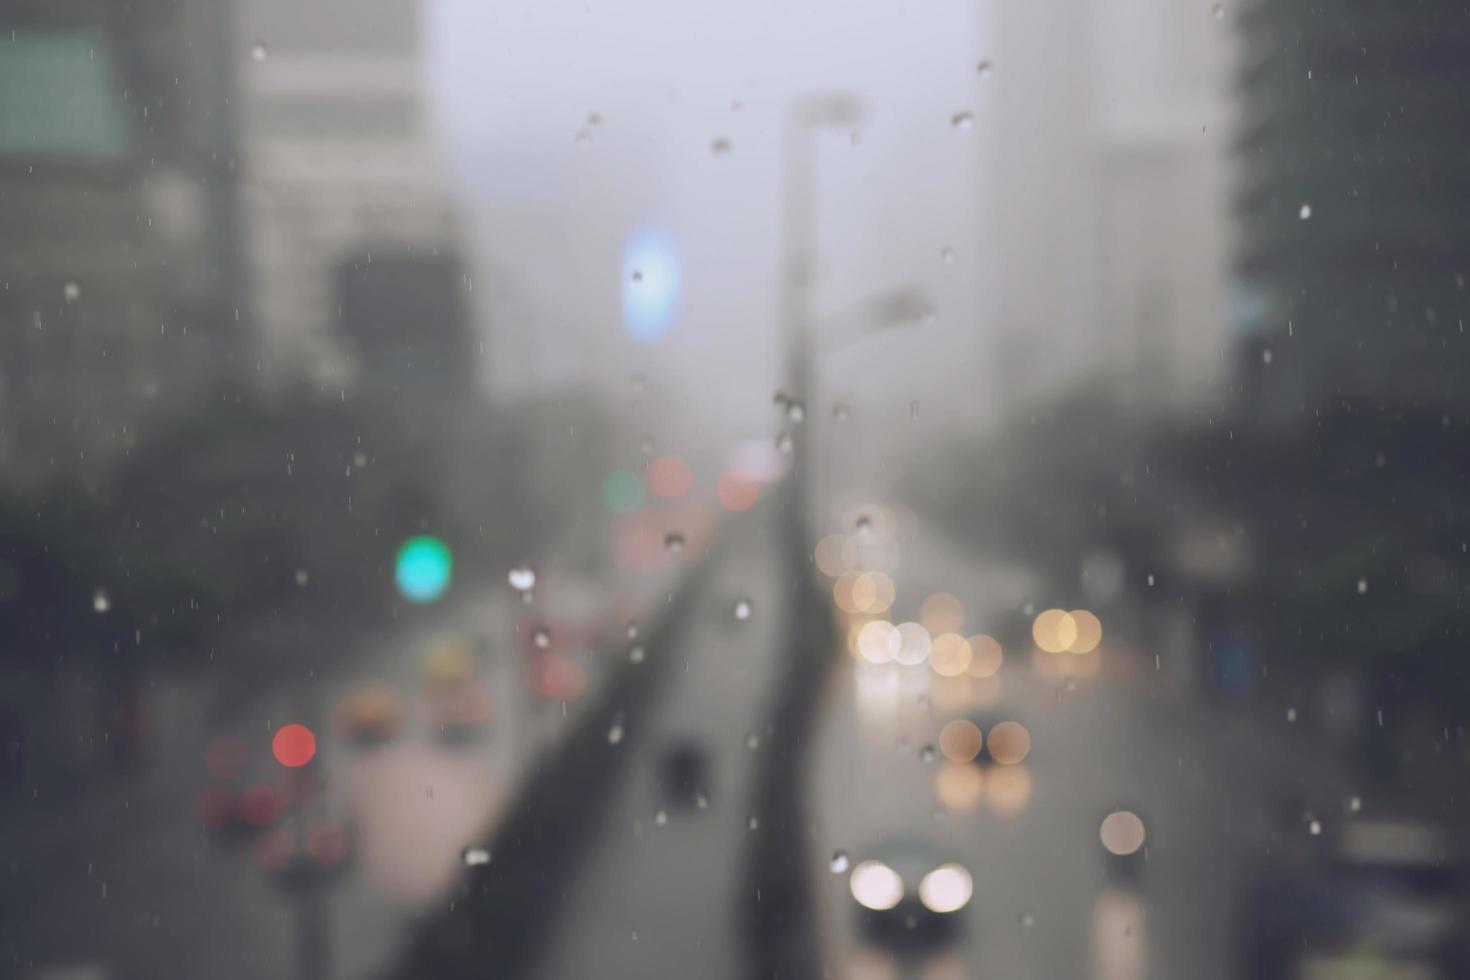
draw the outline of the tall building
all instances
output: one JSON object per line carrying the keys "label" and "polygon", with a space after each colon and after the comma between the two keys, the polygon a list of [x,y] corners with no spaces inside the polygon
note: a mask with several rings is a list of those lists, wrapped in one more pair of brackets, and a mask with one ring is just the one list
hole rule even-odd
{"label": "tall building", "polygon": [[142,418],[199,397],[219,374],[237,369],[247,337],[238,230],[228,6],[171,0],[15,0],[0,7],[0,224],[7,230],[0,242],[0,464],[11,477],[41,476],[61,470],[92,472],[129,444]]}
{"label": "tall building", "polygon": [[[261,368],[268,382],[290,382],[303,373],[319,384],[348,387],[390,364],[411,365],[416,361],[372,346],[379,341],[392,347],[427,332],[417,363],[442,362],[465,337],[444,339],[451,328],[468,331],[463,315],[453,324],[444,322],[445,299],[462,310],[469,280],[459,271],[449,197],[434,145],[424,93],[419,0],[322,0],[307,5],[291,0],[239,0],[239,33],[252,52],[242,83],[247,150],[243,164],[248,190],[250,248],[262,344]],[[348,324],[347,318],[361,318],[363,297],[390,295],[399,324]]]}
{"label": "tall building", "polygon": [[1354,2],[1326,7],[1303,0],[1254,2],[1237,13],[1241,53],[1238,81],[1241,116],[1234,154],[1238,177],[1234,200],[1239,235],[1235,322],[1244,340],[1244,400],[1272,418],[1299,416],[1327,403],[1358,401],[1438,412],[1470,405],[1470,339],[1465,334],[1465,278],[1470,272],[1470,130],[1463,106],[1470,83],[1470,25],[1463,4],[1435,0],[1409,4]]}
{"label": "tall building", "polygon": [[1208,10],[1163,0],[1106,0],[1082,7],[1057,0],[996,6],[987,17],[987,85],[994,88],[980,121],[987,141],[985,222],[997,273],[992,309],[996,327],[996,376],[1004,402],[1016,410],[1084,383],[1100,384],[1143,412],[1169,411],[1212,398],[1223,376],[1226,207],[1221,129],[1226,103],[1223,71],[1229,55],[1229,34]]}

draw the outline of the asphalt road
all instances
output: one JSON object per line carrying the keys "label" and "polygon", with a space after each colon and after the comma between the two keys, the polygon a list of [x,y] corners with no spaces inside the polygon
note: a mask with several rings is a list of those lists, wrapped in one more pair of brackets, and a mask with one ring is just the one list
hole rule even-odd
{"label": "asphalt road", "polygon": [[[1284,717],[1278,724],[1181,699],[1150,675],[1154,656],[1119,634],[1100,647],[1097,674],[1068,678],[1039,673],[1029,648],[1011,652],[996,678],[946,680],[924,666],[872,665],[834,648],[820,686],[798,703],[812,717],[783,731],[769,726],[799,647],[800,601],[831,608],[796,588],[785,571],[781,531],[768,513],[762,533],[742,533],[716,569],[679,643],[684,671],[651,721],[654,731],[637,749],[585,874],[567,885],[565,912],[538,977],[772,976],[1077,978],[1230,977],[1239,975],[1239,904],[1260,871],[1312,847],[1308,810],[1326,828],[1350,818],[1343,806],[1353,786],[1325,748]],[[905,839],[972,870],[977,891],[949,937],[934,943],[877,939],[862,930],[845,874],[830,869],[838,850],[854,865],[896,839]],[[915,540],[894,574],[902,594],[907,567],[923,593],[943,585],[933,570],[964,577],[971,591],[994,598],[969,610],[975,631],[1045,586],[998,565],[939,553],[937,542]],[[1022,765],[982,769],[928,754],[946,720],[968,717],[1021,720],[1033,740]],[[708,810],[686,810],[666,802],[658,778],[666,749],[686,739],[706,745],[712,774]],[[1129,860],[1113,859],[1101,846],[1099,825],[1115,808],[1136,811],[1144,820],[1147,844]],[[803,806],[779,816],[762,790],[773,768],[799,777]],[[758,614],[740,630],[729,629],[729,603],[742,592],[755,596]],[[783,764],[795,749],[804,757],[793,769]],[[805,947],[783,958],[771,948]]]}
{"label": "asphalt road", "polygon": [[[864,978],[912,977],[1099,978],[1190,977],[1205,980],[1238,976],[1241,898],[1262,868],[1310,846],[1310,812],[1322,828],[1344,820],[1352,783],[1325,748],[1284,716],[1275,722],[1178,697],[1153,671],[1171,658],[1107,628],[1091,673],[1058,676],[1036,660],[1030,642],[1009,650],[994,678],[939,678],[926,666],[876,665],[845,655],[830,679],[810,789],[819,844],[812,862],[829,971],[834,975]],[[844,874],[830,871],[832,855],[845,851],[851,864],[884,855],[897,841],[920,842],[936,861],[958,861],[974,875],[975,898],[957,915],[953,934],[931,944],[894,942],[867,933]],[[1049,606],[1043,581],[1013,589],[1024,578],[982,558],[958,559],[932,541],[905,556],[894,576],[902,597],[907,567],[926,589],[945,587],[980,597],[967,612],[966,633],[985,631],[1009,612]],[[947,761],[939,747],[942,726],[957,718],[975,718],[986,733],[1001,720],[1018,720],[1030,734],[1030,753],[1016,766]],[[1131,859],[1118,861],[1101,847],[1100,822],[1117,808],[1136,812],[1145,823],[1146,843]],[[950,582],[923,580],[936,567],[948,569]]]}
{"label": "asphalt road", "polygon": [[[772,735],[760,721],[774,679],[788,613],[769,508],[733,518],[728,548],[693,602],[692,615],[673,638],[670,687],[645,722],[648,730],[607,809],[606,830],[583,876],[571,884],[559,934],[535,975],[545,977],[647,978],[675,973],[714,978],[740,975],[741,945],[737,891],[748,836],[766,832],[752,800],[754,773],[772,747]],[[690,798],[669,791],[666,775],[670,753],[686,745],[698,749],[704,772]],[[736,606],[749,601],[749,618],[737,619]]]}

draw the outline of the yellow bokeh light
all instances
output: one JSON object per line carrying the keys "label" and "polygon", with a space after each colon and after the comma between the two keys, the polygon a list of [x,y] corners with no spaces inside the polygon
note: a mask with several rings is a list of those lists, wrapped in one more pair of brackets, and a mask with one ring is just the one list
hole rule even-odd
{"label": "yellow bokeh light", "polygon": [[877,664],[886,663],[896,659],[902,650],[903,640],[897,628],[890,622],[883,620],[874,620],[864,625],[859,633],[857,643],[859,654],[867,661]]}
{"label": "yellow bokeh light", "polygon": [[859,575],[853,580],[851,588],[851,601],[859,613],[880,614],[888,611],[896,596],[896,589],[890,577],[882,572],[866,572]]}
{"label": "yellow bokeh light", "polygon": [[965,638],[955,633],[942,633],[932,640],[930,655],[931,666],[934,672],[944,677],[958,677],[964,674],[971,663],[972,655],[969,643]]}
{"label": "yellow bokeh light", "polygon": [[987,736],[991,758],[997,763],[1003,766],[1016,765],[1023,761],[1029,753],[1031,739],[1029,733],[1023,725],[1014,721],[1004,721],[995,725]]}
{"label": "yellow bokeh light", "polygon": [[986,801],[991,810],[1001,816],[1016,816],[1026,808],[1032,795],[1032,778],[1028,767],[1020,765],[991,769],[986,778]]}
{"label": "yellow bokeh light", "polygon": [[1069,614],[1075,626],[1075,636],[1067,648],[1072,652],[1078,654],[1090,653],[1100,644],[1102,637],[1102,626],[1097,616],[1086,610],[1074,610]]}
{"label": "yellow bokeh light", "polygon": [[939,738],[940,751],[950,762],[965,763],[972,761],[980,752],[983,746],[983,736],[981,730],[974,723],[964,719],[956,719],[946,724],[941,730]]}
{"label": "yellow bokeh light", "polygon": [[1058,653],[1068,651],[1077,638],[1077,624],[1070,614],[1060,609],[1048,609],[1039,614],[1034,621],[1032,631],[1036,646],[1049,653]]}
{"label": "yellow bokeh light", "polygon": [[958,632],[963,626],[965,609],[961,601],[950,593],[935,593],[926,598],[921,605],[919,619],[920,623],[933,634],[951,633]]}
{"label": "yellow bokeh light", "polygon": [[999,669],[1003,660],[1003,652],[1000,644],[992,637],[986,634],[978,634],[969,639],[971,658],[967,671],[972,677],[985,678],[993,676]]}
{"label": "yellow bokeh light", "polygon": [[979,804],[983,795],[984,777],[980,769],[970,764],[949,762],[940,767],[935,776],[935,791],[940,803],[950,810],[971,810]]}

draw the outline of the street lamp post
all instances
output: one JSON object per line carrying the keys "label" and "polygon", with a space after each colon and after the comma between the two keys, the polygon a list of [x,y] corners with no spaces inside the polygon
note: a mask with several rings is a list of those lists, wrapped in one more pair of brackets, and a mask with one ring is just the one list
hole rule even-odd
{"label": "street lamp post", "polygon": [[[814,133],[822,127],[850,128],[862,122],[865,112],[860,99],[849,93],[836,92],[798,98],[788,113],[782,137],[783,171],[782,223],[783,245],[780,310],[785,346],[787,388],[811,409],[815,409],[810,299],[815,263],[816,214]],[[784,533],[788,548],[795,549],[789,556],[789,569],[798,576],[805,572],[805,557],[809,552],[809,524],[811,457],[817,413],[808,409],[803,423],[791,433],[791,463],[783,511]]]}

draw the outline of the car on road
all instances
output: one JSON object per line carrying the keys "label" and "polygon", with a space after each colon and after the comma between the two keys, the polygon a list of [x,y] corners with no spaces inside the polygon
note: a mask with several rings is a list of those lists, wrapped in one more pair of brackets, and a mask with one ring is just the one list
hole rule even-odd
{"label": "car on road", "polygon": [[391,686],[381,683],[370,683],[351,691],[339,702],[335,714],[336,726],[351,741],[360,745],[380,744],[391,740],[399,734],[405,721],[401,699]]}
{"label": "car on road", "polygon": [[489,687],[481,678],[478,658],[469,644],[457,637],[451,637],[434,644],[422,665],[423,688],[419,704],[419,715],[422,723],[441,738],[450,741],[463,741],[475,738],[483,733],[491,718],[494,700]]}
{"label": "car on road", "polygon": [[490,721],[493,711],[493,697],[488,686],[476,677],[455,685],[426,690],[421,712],[425,724],[443,740],[460,742],[473,739],[481,735]]}
{"label": "car on road", "polygon": [[[973,741],[979,745],[969,759],[984,768],[993,765],[1017,765],[1025,760],[1031,749],[1030,728],[1013,713],[1002,710],[987,710],[950,723],[940,730],[941,750],[946,749],[946,743],[952,741],[962,748]],[[946,757],[957,762],[959,757],[946,751]],[[975,730],[972,734],[965,722]]]}
{"label": "car on road", "polygon": [[860,852],[848,875],[848,891],[855,904],[860,928],[870,939],[892,946],[927,945],[949,941],[958,929],[960,914],[973,896],[973,878],[969,870],[958,861],[948,859],[936,846],[918,839],[895,839],[879,842]]}

